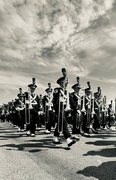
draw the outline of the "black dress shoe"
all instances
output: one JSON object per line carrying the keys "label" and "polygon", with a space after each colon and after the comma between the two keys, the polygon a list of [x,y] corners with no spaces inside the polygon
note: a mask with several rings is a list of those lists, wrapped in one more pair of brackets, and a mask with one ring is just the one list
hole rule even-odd
{"label": "black dress shoe", "polygon": [[90,137],[90,134],[85,132],[84,135],[86,137]]}
{"label": "black dress shoe", "polygon": [[92,132],[95,134],[97,134],[99,132],[93,128],[91,128]]}
{"label": "black dress shoe", "polygon": [[77,140],[72,140],[68,145],[68,147],[70,147],[77,142],[75,141]]}
{"label": "black dress shoe", "polygon": [[57,142],[53,141],[54,144],[63,144],[59,141],[55,141]]}

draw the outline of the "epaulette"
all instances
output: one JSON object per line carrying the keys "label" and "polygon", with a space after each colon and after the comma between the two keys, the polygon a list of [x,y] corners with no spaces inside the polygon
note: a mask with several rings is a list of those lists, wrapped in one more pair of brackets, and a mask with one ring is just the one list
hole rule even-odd
{"label": "epaulette", "polygon": [[54,92],[55,94],[61,92],[59,91],[63,88],[59,87],[58,88],[54,88]]}

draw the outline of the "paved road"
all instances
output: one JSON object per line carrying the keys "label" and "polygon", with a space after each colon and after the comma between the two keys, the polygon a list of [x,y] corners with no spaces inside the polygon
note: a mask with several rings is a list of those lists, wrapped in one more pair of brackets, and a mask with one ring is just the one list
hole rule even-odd
{"label": "paved road", "polygon": [[67,147],[65,139],[61,135],[62,144],[58,145],[54,145],[52,142],[52,138],[53,134],[47,135],[44,134],[44,130],[38,131],[36,133],[36,137],[27,137],[23,131],[18,133],[16,128],[12,127],[9,123],[5,122],[6,123],[0,123],[0,180],[97,180],[95,179],[104,180],[116,180],[116,131],[115,127],[111,128],[114,130],[105,130],[96,135],[93,135],[89,138],[81,137],[80,141],[73,145],[70,150]]}

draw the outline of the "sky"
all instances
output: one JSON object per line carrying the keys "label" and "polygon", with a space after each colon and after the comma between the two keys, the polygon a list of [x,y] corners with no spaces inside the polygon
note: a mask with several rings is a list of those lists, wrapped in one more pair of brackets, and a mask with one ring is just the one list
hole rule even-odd
{"label": "sky", "polygon": [[87,81],[90,81],[93,92],[97,92],[97,87],[100,86],[102,90],[102,94],[106,96],[108,102],[115,99],[116,95],[115,91],[116,89],[116,12],[116,0],[41,0],[0,0],[0,104],[5,103],[16,98],[20,87],[25,91],[29,90],[27,87],[31,82],[33,77],[35,77],[37,86],[36,93],[44,95],[49,82],[51,83],[53,88],[59,86],[56,83],[57,79],[62,76],[61,68],[66,68],[69,80],[69,90],[72,91],[71,86],[76,83],[76,77],[80,76],[80,82],[83,88],[87,88]]}

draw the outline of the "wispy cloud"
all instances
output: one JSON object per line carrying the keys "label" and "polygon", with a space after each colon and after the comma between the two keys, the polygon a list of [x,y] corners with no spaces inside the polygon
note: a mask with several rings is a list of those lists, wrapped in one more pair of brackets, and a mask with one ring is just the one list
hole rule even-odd
{"label": "wispy cloud", "polygon": [[101,1],[89,0],[61,0],[63,1],[55,0],[54,1],[48,0],[36,0],[32,1],[24,0],[13,0],[7,1],[1,0],[0,3],[0,71],[1,78],[0,79],[1,87],[7,89],[10,85],[10,91],[13,90],[13,92],[20,86],[26,88],[32,77],[36,77],[40,90],[44,90],[48,82],[51,81],[54,87],[56,85],[56,81],[59,76],[61,76],[61,68],[64,67],[67,69],[71,84],[75,83],[75,77],[79,76],[83,79],[83,83],[88,78],[98,82],[109,82],[115,83],[115,50],[116,42],[115,9],[116,4],[114,0]]}

